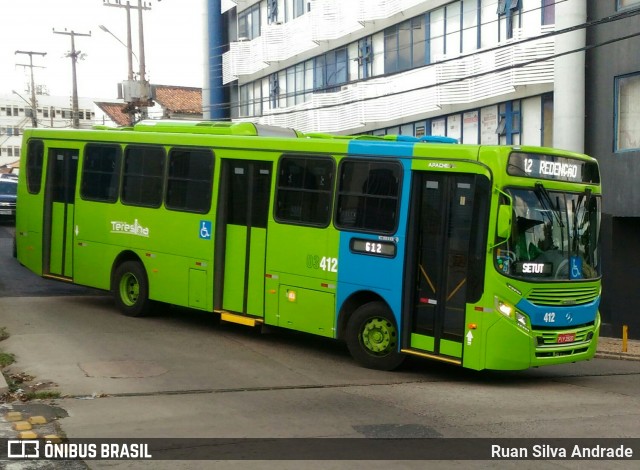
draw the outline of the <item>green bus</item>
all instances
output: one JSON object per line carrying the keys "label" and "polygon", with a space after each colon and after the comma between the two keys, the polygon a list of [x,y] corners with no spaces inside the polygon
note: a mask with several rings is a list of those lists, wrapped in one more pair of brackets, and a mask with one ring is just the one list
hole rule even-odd
{"label": "green bus", "polygon": [[79,130],[25,129],[18,195],[16,238],[18,261],[40,276],[111,291],[120,310],[131,317],[150,314],[160,302],[219,314],[222,320],[252,326],[276,326],[345,341],[353,357],[364,366],[391,371],[409,354],[473,369],[513,370],[591,359],[595,354],[600,325],[601,268],[600,257],[601,188],[597,160],[584,155],[540,147],[459,145],[442,138],[395,136],[341,136],[310,134],[248,123],[173,121],[144,121],[128,128]]}

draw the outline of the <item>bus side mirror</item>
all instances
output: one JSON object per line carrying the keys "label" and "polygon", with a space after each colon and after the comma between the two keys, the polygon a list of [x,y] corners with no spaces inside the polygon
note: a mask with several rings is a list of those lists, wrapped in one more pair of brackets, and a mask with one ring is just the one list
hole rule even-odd
{"label": "bus side mirror", "polygon": [[497,236],[500,238],[507,239],[511,235],[512,217],[512,210],[510,205],[503,204],[499,206],[498,214],[497,229]]}

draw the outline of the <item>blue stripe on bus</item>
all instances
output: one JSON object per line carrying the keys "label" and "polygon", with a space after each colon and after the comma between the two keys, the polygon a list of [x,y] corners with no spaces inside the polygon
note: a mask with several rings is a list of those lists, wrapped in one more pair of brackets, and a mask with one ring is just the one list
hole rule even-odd
{"label": "blue stripe on bus", "polygon": [[[340,232],[337,298],[338,312],[346,300],[352,295],[360,291],[368,291],[377,293],[390,307],[396,319],[397,326],[401,328],[401,312],[404,271],[405,243],[410,191],[411,161],[406,159],[400,161],[403,167],[404,172],[401,184],[401,202],[396,233],[386,236],[357,232]],[[392,145],[387,142],[365,141],[353,141],[349,143],[348,155],[364,155],[392,157],[397,156],[411,156],[413,151],[413,143],[396,143]],[[354,238],[376,241],[382,238],[386,240],[392,239],[396,244],[396,255],[392,258],[350,252],[350,242]]]}
{"label": "blue stripe on bus", "polygon": [[348,149],[348,156],[359,155],[384,156],[409,157],[413,155],[413,150],[415,142],[375,140],[353,140],[349,142]]}
{"label": "blue stripe on bus", "polygon": [[[565,327],[580,326],[595,321],[600,301],[600,296],[597,299],[590,303],[582,305],[568,306],[538,306],[533,304],[525,299],[520,300],[515,307],[528,315],[533,327]],[[548,320],[545,322],[545,315]]]}

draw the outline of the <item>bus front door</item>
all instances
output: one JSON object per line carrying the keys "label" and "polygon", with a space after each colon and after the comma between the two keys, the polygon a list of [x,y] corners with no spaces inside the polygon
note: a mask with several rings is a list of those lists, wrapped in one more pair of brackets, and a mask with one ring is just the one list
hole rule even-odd
{"label": "bus front door", "polygon": [[72,279],[73,275],[74,206],[79,153],[77,149],[59,148],[49,148],[48,158],[45,197],[43,253],[43,275]]}
{"label": "bus front door", "polygon": [[465,324],[465,309],[470,281],[469,275],[470,257],[476,250],[475,232],[480,227],[473,227],[477,220],[478,207],[474,207],[475,200],[476,182],[479,178],[486,179],[477,175],[421,172],[415,174],[412,198],[414,227],[413,238],[415,245],[413,262],[410,268],[413,281],[407,281],[411,287],[407,304],[411,306],[408,317],[410,326],[405,342],[413,350],[440,357],[444,360],[461,364]]}
{"label": "bus front door", "polygon": [[272,162],[242,160],[222,160],[215,249],[214,309],[257,316],[264,316],[265,255],[266,256],[267,222],[270,197]]}

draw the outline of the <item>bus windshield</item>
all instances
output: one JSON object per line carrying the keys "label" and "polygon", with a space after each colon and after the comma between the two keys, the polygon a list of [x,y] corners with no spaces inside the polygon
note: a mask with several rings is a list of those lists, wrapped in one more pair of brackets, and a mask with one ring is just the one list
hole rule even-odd
{"label": "bus windshield", "polygon": [[588,190],[583,193],[571,193],[556,191],[549,191],[539,182],[535,188],[511,188],[506,191],[513,197],[512,229],[510,238],[495,251],[497,269],[510,276],[523,279],[544,281],[555,280],[586,280],[600,277],[599,249],[600,217],[600,198],[595,196]]}

